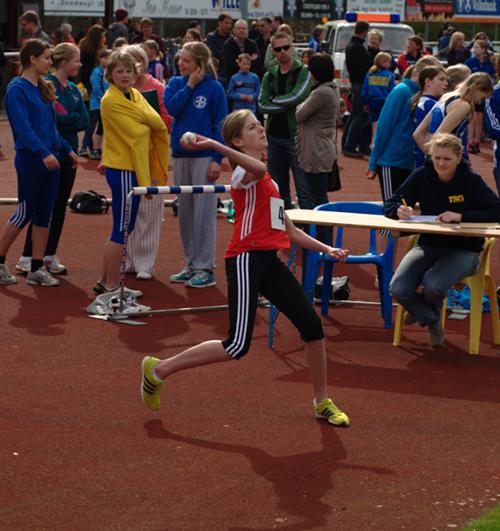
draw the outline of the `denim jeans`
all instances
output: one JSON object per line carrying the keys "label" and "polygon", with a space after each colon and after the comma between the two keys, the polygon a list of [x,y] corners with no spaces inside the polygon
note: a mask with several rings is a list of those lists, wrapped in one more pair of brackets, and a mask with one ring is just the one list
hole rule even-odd
{"label": "denim jeans", "polygon": [[[394,275],[389,288],[392,295],[422,326],[436,323],[439,319],[443,299],[449,289],[462,278],[476,273],[479,266],[480,254],[469,250],[439,248],[417,245],[403,257]],[[416,291],[421,284],[421,292]]]}
{"label": "denim jeans", "polygon": [[372,133],[372,127],[369,114],[363,110],[364,106],[361,94],[362,84],[353,84],[351,97],[352,105],[351,112],[345,126],[342,141],[342,146],[343,150],[352,152],[358,148],[363,152],[367,152],[370,148]]}
{"label": "denim jeans", "polygon": [[294,140],[269,136],[268,138],[267,159],[269,171],[273,179],[278,185],[281,196],[285,204],[285,209],[291,209],[292,205],[290,193],[289,170],[293,172],[295,187],[300,208],[305,209],[310,209],[314,207],[311,197],[305,178],[303,170],[299,166],[295,144]]}

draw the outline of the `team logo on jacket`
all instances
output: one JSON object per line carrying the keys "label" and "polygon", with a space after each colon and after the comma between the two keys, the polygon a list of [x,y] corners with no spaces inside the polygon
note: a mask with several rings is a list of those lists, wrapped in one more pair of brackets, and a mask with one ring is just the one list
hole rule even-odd
{"label": "team logo on jacket", "polygon": [[196,109],[203,109],[207,104],[207,99],[205,96],[201,95],[194,98],[193,103]]}

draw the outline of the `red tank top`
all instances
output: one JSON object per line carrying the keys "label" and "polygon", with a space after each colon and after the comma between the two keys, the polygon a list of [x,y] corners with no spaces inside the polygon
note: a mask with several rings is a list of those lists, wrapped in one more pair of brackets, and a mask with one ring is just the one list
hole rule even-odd
{"label": "red tank top", "polygon": [[233,171],[231,186],[231,195],[235,212],[234,229],[232,237],[225,254],[225,258],[233,257],[244,252],[260,250],[271,250],[290,247],[290,241],[285,230],[276,229],[272,227],[271,219],[272,215],[273,203],[281,199],[277,185],[272,179],[269,173],[259,180],[246,185],[241,182],[247,172],[239,166]]}

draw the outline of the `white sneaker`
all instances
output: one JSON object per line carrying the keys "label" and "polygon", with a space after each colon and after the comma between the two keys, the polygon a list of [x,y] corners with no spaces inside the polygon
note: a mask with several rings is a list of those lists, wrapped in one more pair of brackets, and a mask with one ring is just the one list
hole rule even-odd
{"label": "white sneaker", "polygon": [[0,284],[6,285],[10,285],[17,284],[18,282],[17,278],[13,275],[10,272],[5,264],[0,264]]}
{"label": "white sneaker", "polygon": [[68,271],[66,267],[60,261],[57,255],[50,255],[44,257],[43,261],[46,268],[52,275],[66,275]]}
{"label": "white sneaker", "polygon": [[53,287],[59,285],[59,280],[55,279],[47,270],[44,265],[35,272],[28,272],[26,283],[32,285],[38,285],[48,287]]}
{"label": "white sneaker", "polygon": [[31,270],[31,257],[21,256],[20,255],[18,262],[15,266],[16,271],[22,274],[26,274],[30,272]]}
{"label": "white sneaker", "polygon": [[139,271],[136,275],[136,279],[139,280],[148,280],[152,279],[153,275],[149,272],[145,271]]}

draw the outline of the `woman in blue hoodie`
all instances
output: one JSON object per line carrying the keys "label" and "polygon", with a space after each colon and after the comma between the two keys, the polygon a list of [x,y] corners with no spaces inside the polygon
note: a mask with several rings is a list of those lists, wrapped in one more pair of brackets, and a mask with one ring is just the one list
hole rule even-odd
{"label": "woman in blue hoodie", "polygon": [[[179,68],[181,76],[171,78],[164,92],[165,107],[174,119],[171,134],[171,145],[174,162],[174,180],[176,185],[205,185],[216,181],[220,175],[222,157],[219,153],[210,150],[193,152],[185,150],[180,143],[181,138],[185,132],[197,133],[223,143],[221,132],[221,124],[227,113],[226,95],[222,86],[217,80],[216,71],[212,64],[209,48],[202,42],[189,42],[184,45],[180,53]],[[186,263],[183,270],[170,276],[170,282],[183,283],[189,287],[201,288],[215,285],[213,267],[215,256],[216,218],[217,199],[214,194],[182,195],[179,198],[179,222]]]}
{"label": "woman in blue hoodie", "polygon": [[388,95],[380,115],[375,138],[369,162],[367,177],[372,179],[378,174],[384,202],[391,197],[393,193],[412,172],[415,164],[412,133],[413,129],[411,106],[411,101],[419,89],[418,81],[421,70],[425,67],[431,65],[439,65],[439,61],[431,56],[426,56],[418,61],[413,68],[410,78],[404,78]]}
{"label": "woman in blue hoodie", "polygon": [[43,265],[53,207],[59,189],[60,157],[68,157],[75,168],[79,159],[67,141],[62,138],[56,126],[56,117],[54,105],[56,98],[53,86],[42,78],[48,73],[51,65],[51,52],[48,44],[38,39],[29,39],[24,45],[20,52],[22,75],[12,80],[7,88],[5,102],[7,114],[13,133],[16,153],[15,162],[18,179],[18,207],[5,226],[0,237],[0,284],[16,284],[18,279],[8,271],[5,262],[6,253],[24,226],[33,220],[33,257],[31,263],[31,269],[27,276],[27,283],[32,285],[55,286],[60,284]]}
{"label": "woman in blue hoodie", "polygon": [[[75,153],[78,148],[78,132],[85,130],[88,125],[89,117],[83,98],[77,86],[68,79],[76,77],[81,67],[79,48],[70,43],[61,43],[52,50],[53,73],[47,75],[46,80],[50,81],[54,87],[57,100],[55,104],[57,127],[61,135],[70,145]],[[67,273],[67,269],[60,261],[56,254],[65,219],[68,200],[71,194],[76,175],[76,168],[70,158],[65,157],[60,160],[60,177],[58,193],[54,204],[47,246],[44,259],[44,265],[52,275],[62,275]],[[23,253],[16,266],[17,272],[26,273],[30,271],[32,251],[32,222],[27,232]]]}

